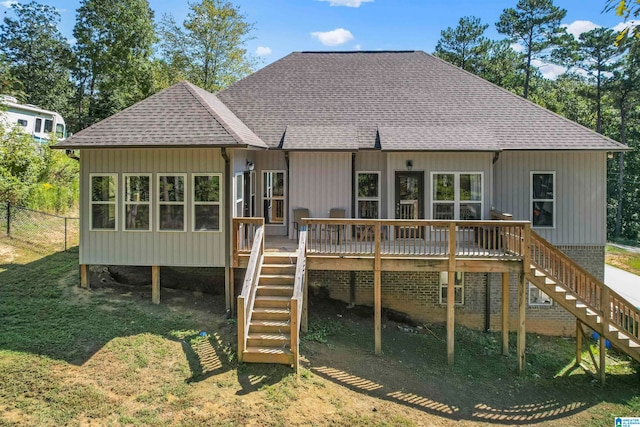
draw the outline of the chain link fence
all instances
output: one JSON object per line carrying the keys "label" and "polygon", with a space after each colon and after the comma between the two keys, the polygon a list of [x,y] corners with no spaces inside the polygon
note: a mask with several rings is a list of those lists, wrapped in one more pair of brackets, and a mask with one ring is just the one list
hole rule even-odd
{"label": "chain link fence", "polygon": [[30,248],[44,252],[57,251],[66,251],[79,245],[79,217],[67,217],[45,213],[13,205],[9,203],[1,203],[0,208],[0,236],[4,235],[16,242],[27,244]]}

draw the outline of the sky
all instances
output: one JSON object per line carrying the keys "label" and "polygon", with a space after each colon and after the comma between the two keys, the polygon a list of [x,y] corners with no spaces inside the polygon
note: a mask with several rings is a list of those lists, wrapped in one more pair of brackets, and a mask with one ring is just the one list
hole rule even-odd
{"label": "sky", "polygon": [[[422,50],[432,53],[440,36],[440,32],[448,27],[455,27],[462,16],[477,16],[482,22],[490,25],[485,35],[492,39],[505,38],[495,30],[495,23],[504,9],[515,7],[517,0],[232,0],[245,15],[248,22],[254,23],[253,39],[247,43],[248,52],[260,59],[260,66],[264,66],[281,58],[294,51],[355,50]],[[620,28],[622,20],[612,12],[603,12],[607,0],[555,0],[554,4],[568,11],[563,23],[574,35],[600,26]],[[61,15],[60,31],[73,43],[73,27],[80,0],[36,0],[57,8]],[[173,15],[177,22],[182,22],[189,11],[187,0],[149,0],[150,6],[154,11],[156,20],[166,13]],[[558,66],[538,64],[544,76],[553,78],[563,71]],[[0,0],[0,14],[11,13],[8,9],[16,0]],[[28,0],[17,0],[18,4]]]}

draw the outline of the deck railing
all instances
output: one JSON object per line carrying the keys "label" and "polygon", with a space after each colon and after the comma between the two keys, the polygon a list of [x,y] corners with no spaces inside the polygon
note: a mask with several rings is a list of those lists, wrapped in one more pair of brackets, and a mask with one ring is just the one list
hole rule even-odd
{"label": "deck railing", "polygon": [[604,320],[603,325],[610,324],[639,341],[640,309],[627,302],[626,299],[608,287],[600,280],[578,265],[562,252],[537,234],[531,231],[531,262],[557,283],[563,285],[567,292],[581,302],[597,311],[599,316]]}
{"label": "deck railing", "polygon": [[254,235],[252,235],[252,246],[241,294],[238,297],[237,303],[238,333],[238,358],[241,363],[243,355],[246,346],[248,333],[256,292],[264,251],[264,227],[260,226],[256,230]]}
{"label": "deck railing", "polygon": [[291,310],[290,317],[290,331],[291,349],[293,353],[293,360],[295,371],[299,373],[299,337],[302,324],[303,306],[306,283],[306,253],[307,231],[302,229],[299,234],[299,243],[296,270],[294,282],[294,287],[290,305]]}
{"label": "deck railing", "polygon": [[[308,231],[307,250],[309,254],[368,256],[374,257],[377,245],[380,249],[380,254],[384,256],[449,258],[452,246],[456,257],[476,258],[521,259],[524,255],[524,231],[527,221],[445,221],[423,220],[376,220],[354,219],[303,219],[302,223],[307,226]],[[375,238],[376,234],[381,237],[378,243]]]}
{"label": "deck railing", "polygon": [[264,226],[264,218],[260,217],[243,217],[239,218],[233,218],[232,235],[232,253],[233,267],[238,267],[238,255],[251,253],[257,229]]}

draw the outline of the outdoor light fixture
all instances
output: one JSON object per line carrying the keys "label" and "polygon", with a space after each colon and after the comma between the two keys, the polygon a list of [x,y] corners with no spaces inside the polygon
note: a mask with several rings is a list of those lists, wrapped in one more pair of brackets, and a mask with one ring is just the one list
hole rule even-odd
{"label": "outdoor light fixture", "polygon": [[411,160],[407,160],[406,162],[406,166],[408,171],[411,171],[413,167],[413,161]]}
{"label": "outdoor light fixture", "polygon": [[254,170],[255,166],[254,162],[250,161],[248,161],[247,160],[246,165],[247,170],[252,171]]}

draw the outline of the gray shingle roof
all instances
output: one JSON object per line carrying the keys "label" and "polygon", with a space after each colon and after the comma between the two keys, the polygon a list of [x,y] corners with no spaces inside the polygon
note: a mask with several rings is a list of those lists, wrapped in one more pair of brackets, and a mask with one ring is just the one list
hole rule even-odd
{"label": "gray shingle roof", "polygon": [[281,149],[288,150],[316,150],[320,149],[329,150],[359,150],[359,140],[358,129],[353,126],[287,126]]}
{"label": "gray shingle roof", "polygon": [[235,147],[249,146],[267,148],[266,144],[241,121],[214,95],[187,82],[180,82],[118,113],[79,132],[55,147],[70,149],[79,148],[126,147],[182,147],[187,146],[202,147],[206,146]]}
{"label": "gray shingle roof", "polygon": [[[320,141],[316,132],[322,128],[331,129],[354,127],[357,131],[359,148],[375,148],[379,129],[380,144],[384,150],[603,150],[612,151],[624,149],[623,145],[557,115],[501,88],[423,52],[303,52],[291,54],[236,83],[217,95],[240,119],[271,147],[278,148],[288,127],[302,135],[302,127],[315,130],[306,132],[308,140],[297,138],[294,146],[310,147]],[[335,149],[336,143],[327,142],[325,149]]]}

